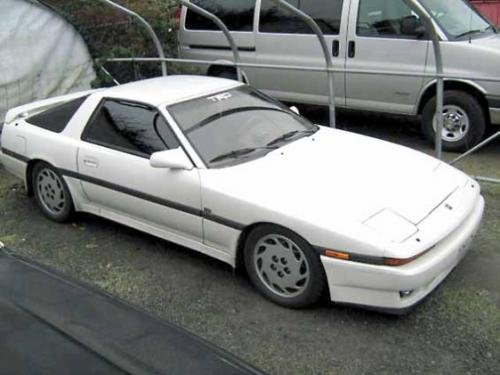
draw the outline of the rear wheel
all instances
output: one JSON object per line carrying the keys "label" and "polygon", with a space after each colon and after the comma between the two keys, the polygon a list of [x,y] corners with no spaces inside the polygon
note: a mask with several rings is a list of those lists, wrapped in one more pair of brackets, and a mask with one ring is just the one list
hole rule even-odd
{"label": "rear wheel", "polygon": [[64,222],[68,220],[73,213],[74,209],[73,203],[70,194],[69,190],[63,178],[55,168],[44,162],[39,162],[34,166],[32,176],[32,185],[36,201],[43,214],[52,220],[59,222]]}
{"label": "rear wheel", "polygon": [[287,307],[300,308],[306,307],[316,302],[323,292],[325,281],[323,267],[318,256],[310,244],[301,237],[289,230],[275,225],[264,225],[255,229],[249,234],[245,246],[245,264],[247,272],[252,282],[259,291],[270,300]]}
{"label": "rear wheel", "polygon": [[[454,152],[462,152],[467,150],[476,145],[482,138],[484,134],[486,126],[486,118],[483,110],[476,98],[469,94],[461,91],[450,90],[444,92],[443,121],[443,129],[441,134],[443,150]],[[425,105],[422,114],[422,129],[426,137],[430,142],[434,143],[437,126],[436,105],[436,98],[432,97]]]}

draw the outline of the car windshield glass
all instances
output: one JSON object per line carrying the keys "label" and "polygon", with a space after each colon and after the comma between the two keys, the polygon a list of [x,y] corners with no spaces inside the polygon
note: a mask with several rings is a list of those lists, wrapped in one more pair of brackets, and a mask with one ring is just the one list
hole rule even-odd
{"label": "car windshield glass", "polygon": [[419,0],[422,4],[434,18],[450,39],[455,40],[465,38],[473,38],[488,33],[495,33],[496,31],[494,27],[469,4],[463,0]]}
{"label": "car windshield glass", "polygon": [[314,133],[318,128],[280,103],[247,86],[243,86],[238,88],[173,105],[167,108],[200,156],[209,167],[219,167],[239,163],[262,156],[283,145]]}

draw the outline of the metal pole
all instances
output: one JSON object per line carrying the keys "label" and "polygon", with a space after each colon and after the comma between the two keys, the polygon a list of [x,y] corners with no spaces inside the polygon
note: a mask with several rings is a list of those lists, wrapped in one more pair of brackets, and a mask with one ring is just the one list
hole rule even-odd
{"label": "metal pole", "polygon": [[450,166],[456,163],[471,154],[480,149],[497,138],[500,137],[500,131],[490,137],[481,142],[474,147],[469,150],[456,158],[450,162]]}
{"label": "metal pole", "polygon": [[440,40],[434,23],[427,11],[417,0],[407,0],[413,6],[414,10],[421,18],[425,26],[431,37],[434,51],[436,68],[436,77],[437,81],[436,88],[437,92],[436,97],[436,116],[437,122],[436,126],[435,145],[436,157],[441,160],[442,156],[442,140],[443,118],[444,87],[443,68],[443,62],[440,44]]}
{"label": "metal pole", "polygon": [[[144,26],[151,37],[157,50],[158,54],[161,59],[165,58],[164,50],[158,37],[153,29],[149,23],[142,17],[138,14],[121,5],[117,4],[110,0],[98,0],[105,3],[137,19]],[[165,61],[161,60],[161,65],[162,75],[165,76],[167,75],[167,66]]]}
{"label": "metal pole", "polygon": [[283,0],[270,0],[277,5],[283,7],[304,21],[312,30],[316,35],[320,43],[326,63],[327,69],[329,93],[329,106],[330,126],[335,129],[336,126],[335,99],[334,73],[333,70],[334,68],[332,58],[323,33],[318,25],[314,20],[314,19],[305,13]]}
{"label": "metal pole", "polygon": [[215,23],[221,30],[224,34],[230,45],[235,63],[237,74],[237,80],[243,82],[243,76],[241,70],[240,64],[241,60],[237,46],[230,32],[226,26],[218,17],[202,8],[190,2],[185,0],[181,0],[181,3],[192,11],[204,17],[209,19]]}
{"label": "metal pole", "polygon": [[[276,69],[281,70],[323,72],[330,71],[335,73],[367,75],[376,75],[402,77],[411,77],[436,78],[436,73],[420,73],[385,70],[363,69],[353,69],[337,68],[329,69],[325,67],[315,67],[295,65],[263,64],[251,63],[247,63],[241,62],[240,67]],[[132,57],[128,58],[97,58],[96,61],[111,62],[137,62],[152,63],[162,61],[180,63],[196,64],[205,65],[215,64],[223,66],[235,67],[234,62],[224,61],[218,61],[172,58],[166,58],[164,59],[148,57]],[[443,74],[443,79],[471,80],[489,82],[500,82],[500,77],[476,76],[464,76],[449,74],[451,75]]]}
{"label": "metal pole", "polygon": [[120,85],[119,81],[116,80],[111,74],[103,65],[99,65],[99,68],[113,81],[116,86]]}
{"label": "metal pole", "polygon": [[478,181],[486,182],[491,183],[500,184],[500,179],[487,177],[477,176],[472,177]]}

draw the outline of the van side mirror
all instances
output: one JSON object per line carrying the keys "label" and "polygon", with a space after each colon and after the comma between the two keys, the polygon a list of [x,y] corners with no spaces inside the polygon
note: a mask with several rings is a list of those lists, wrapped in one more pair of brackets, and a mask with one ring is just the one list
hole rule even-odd
{"label": "van side mirror", "polygon": [[420,20],[420,19],[413,15],[403,18],[401,22],[401,33],[404,35],[412,36],[420,38],[424,37],[426,33],[426,29]]}
{"label": "van side mirror", "polygon": [[179,147],[175,149],[157,152],[152,154],[150,158],[150,165],[154,168],[176,169],[181,170],[190,170],[194,167],[191,162],[187,156],[182,148]]}

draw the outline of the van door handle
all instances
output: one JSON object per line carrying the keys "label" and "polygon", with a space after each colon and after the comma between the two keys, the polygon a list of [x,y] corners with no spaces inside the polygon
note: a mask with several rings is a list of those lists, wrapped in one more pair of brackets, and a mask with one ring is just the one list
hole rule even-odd
{"label": "van door handle", "polygon": [[332,53],[333,57],[338,57],[339,55],[340,44],[338,40],[334,40],[332,43]]}
{"label": "van door handle", "polygon": [[350,58],[354,58],[355,56],[355,43],[354,41],[350,41],[348,44],[348,57]]}
{"label": "van door handle", "polygon": [[94,159],[86,158],[83,160],[83,164],[88,167],[97,168],[98,166],[98,161]]}

